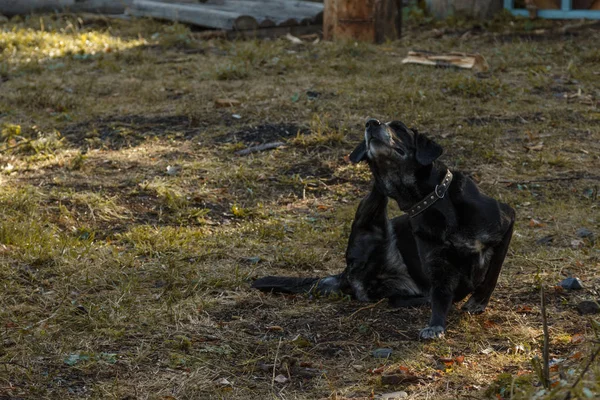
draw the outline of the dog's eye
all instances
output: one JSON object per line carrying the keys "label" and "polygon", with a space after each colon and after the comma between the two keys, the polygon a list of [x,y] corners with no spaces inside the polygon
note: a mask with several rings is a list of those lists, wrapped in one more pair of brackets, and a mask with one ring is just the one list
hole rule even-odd
{"label": "dog's eye", "polygon": [[398,147],[394,147],[394,149],[399,155],[403,156],[405,155],[405,151],[402,149]]}

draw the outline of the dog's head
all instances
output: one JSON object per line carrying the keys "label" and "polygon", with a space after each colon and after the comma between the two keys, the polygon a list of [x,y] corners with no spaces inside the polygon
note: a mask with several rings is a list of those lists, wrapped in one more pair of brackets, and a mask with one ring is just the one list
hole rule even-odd
{"label": "dog's head", "polygon": [[443,151],[442,147],[432,140],[414,130],[410,129],[400,121],[394,121],[387,123],[382,123],[374,118],[366,121],[365,138],[350,155],[350,160],[355,163],[366,161],[369,165],[377,182],[386,195],[396,199],[402,194],[397,192],[401,186],[405,186],[419,171],[431,166],[435,160],[439,158]]}

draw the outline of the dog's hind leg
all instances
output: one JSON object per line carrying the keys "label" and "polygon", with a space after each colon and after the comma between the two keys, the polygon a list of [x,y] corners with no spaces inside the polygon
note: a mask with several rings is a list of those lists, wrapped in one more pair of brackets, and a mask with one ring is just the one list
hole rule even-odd
{"label": "dog's hind leg", "polygon": [[488,269],[484,279],[475,289],[468,301],[462,306],[461,310],[474,314],[481,313],[485,311],[491,296],[496,286],[499,275],[506,255],[509,247],[513,232],[515,215],[511,208],[510,216],[511,220],[510,225],[501,242],[492,249],[493,253],[489,263]]}

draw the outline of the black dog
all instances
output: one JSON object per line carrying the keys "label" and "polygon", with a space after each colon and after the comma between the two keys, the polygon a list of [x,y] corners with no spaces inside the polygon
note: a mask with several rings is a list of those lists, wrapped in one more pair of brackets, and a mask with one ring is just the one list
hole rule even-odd
{"label": "black dog", "polygon": [[[297,292],[315,290],[327,293],[338,291],[350,294],[361,301],[389,297],[392,305],[405,306],[431,301],[432,315],[429,326],[420,332],[421,338],[430,339],[442,336],[445,328],[447,314],[453,301],[459,301],[472,294],[462,309],[474,313],[484,312],[495,286],[512,236],[515,214],[512,208],[480,193],[474,182],[459,172],[452,173],[437,160],[444,150],[437,143],[409,129],[399,121],[383,124],[373,118],[367,122],[364,141],[353,151],[350,158],[354,162],[367,161],[375,179],[372,191],[360,204],[354,221],[346,255],[347,267],[342,274],[320,280],[270,277],[257,280],[253,286],[265,290]],[[387,197],[393,198],[407,215],[389,221],[386,214]]]}
{"label": "black dog", "polygon": [[341,274],[320,278],[303,278],[268,276],[254,281],[252,287],[265,291],[287,293],[314,293],[324,295],[345,294],[361,301],[374,301],[389,297],[391,305],[398,307],[424,304],[428,302],[429,288],[429,278],[423,273],[415,241],[412,233],[408,216],[397,217],[390,221],[387,217],[387,209],[388,199],[375,184],[371,191],[360,203],[353,223],[346,253],[347,266]]}

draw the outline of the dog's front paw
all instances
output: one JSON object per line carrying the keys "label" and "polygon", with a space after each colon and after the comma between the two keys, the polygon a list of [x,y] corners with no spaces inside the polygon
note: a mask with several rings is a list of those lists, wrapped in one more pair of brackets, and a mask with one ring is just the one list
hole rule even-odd
{"label": "dog's front paw", "polygon": [[425,328],[420,331],[420,338],[424,340],[431,340],[436,339],[443,338],[445,330],[442,326],[430,326]]}
{"label": "dog's front paw", "polygon": [[461,307],[462,310],[471,314],[480,314],[484,312],[487,306],[487,304],[483,304],[477,301],[472,297]]}

